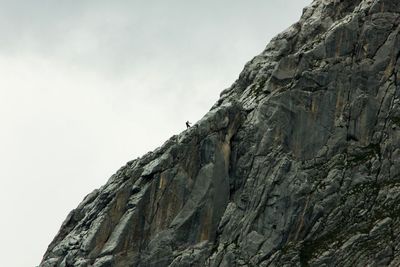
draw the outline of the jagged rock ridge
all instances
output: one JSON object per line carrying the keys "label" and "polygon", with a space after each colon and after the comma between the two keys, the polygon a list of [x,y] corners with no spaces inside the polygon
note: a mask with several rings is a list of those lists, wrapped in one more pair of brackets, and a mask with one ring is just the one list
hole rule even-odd
{"label": "jagged rock ridge", "polygon": [[160,148],[123,166],[104,186],[88,195],[80,205],[70,213],[48,249],[40,266],[104,267],[109,266],[400,266],[400,90],[399,86],[400,48],[400,0],[349,0],[335,1],[315,0],[303,13],[300,21],[273,39],[263,52],[248,63],[237,81],[221,94],[221,98],[197,125],[170,139]]}

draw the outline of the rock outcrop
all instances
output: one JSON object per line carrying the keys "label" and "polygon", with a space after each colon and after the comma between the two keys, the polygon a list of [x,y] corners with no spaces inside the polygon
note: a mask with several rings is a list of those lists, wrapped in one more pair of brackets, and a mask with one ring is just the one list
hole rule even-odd
{"label": "rock outcrop", "polygon": [[303,13],[301,20],[273,39],[263,52],[248,63],[236,82],[222,93],[220,99],[196,125],[169,140],[160,148],[126,164],[102,187],[88,195],[78,207],[70,213],[44,256],[41,267],[61,266],[92,267],[122,266],[400,266],[400,0],[315,0]]}

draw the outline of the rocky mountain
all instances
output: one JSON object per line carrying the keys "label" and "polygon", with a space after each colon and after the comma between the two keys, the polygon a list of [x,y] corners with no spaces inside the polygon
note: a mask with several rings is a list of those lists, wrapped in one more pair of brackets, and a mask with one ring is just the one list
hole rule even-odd
{"label": "rocky mountain", "polygon": [[88,195],[78,207],[70,213],[44,256],[41,267],[62,266],[92,267],[130,266],[400,266],[400,5],[398,0],[316,0],[303,11],[301,20],[273,39],[263,52],[248,62],[235,84],[221,93],[221,98],[196,125],[169,140],[156,150],[128,163],[115,173],[104,186]]}

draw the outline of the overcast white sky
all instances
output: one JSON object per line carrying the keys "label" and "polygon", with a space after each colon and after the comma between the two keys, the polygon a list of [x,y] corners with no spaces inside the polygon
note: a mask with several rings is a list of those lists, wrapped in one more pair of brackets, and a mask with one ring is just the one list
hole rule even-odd
{"label": "overcast white sky", "polygon": [[122,165],[162,144],[167,138],[184,130],[186,119],[195,122],[205,114],[218,98],[220,91],[230,86],[238,76],[245,63],[263,50],[269,39],[299,19],[302,9],[312,0],[221,0],[217,1],[159,0],[142,1],[68,0],[0,0],[0,194],[1,217],[0,222],[0,265],[8,267],[25,267],[36,266],[70,210],[76,207],[86,194],[99,187]]}

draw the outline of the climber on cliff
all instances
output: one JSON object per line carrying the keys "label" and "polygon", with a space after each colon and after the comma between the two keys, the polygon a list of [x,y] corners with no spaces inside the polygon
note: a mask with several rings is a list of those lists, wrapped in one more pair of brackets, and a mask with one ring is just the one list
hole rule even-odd
{"label": "climber on cliff", "polygon": [[192,126],[189,124],[192,124],[188,121],[186,121],[186,127],[189,128]]}

